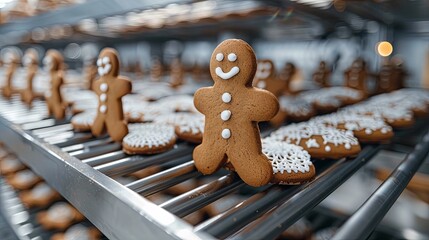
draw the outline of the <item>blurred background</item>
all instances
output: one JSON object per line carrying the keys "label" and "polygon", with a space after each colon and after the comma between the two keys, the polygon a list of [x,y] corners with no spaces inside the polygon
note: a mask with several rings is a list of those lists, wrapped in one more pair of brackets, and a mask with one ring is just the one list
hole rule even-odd
{"label": "blurred background", "polygon": [[[94,78],[97,74],[88,67],[94,66],[100,50],[111,46],[119,51],[121,63],[121,73],[135,80],[147,81],[166,77],[174,70],[170,67],[176,62],[180,62],[184,72],[204,85],[210,85],[209,60],[214,48],[223,40],[230,38],[244,39],[253,47],[258,59],[270,58],[279,72],[288,63],[292,63],[296,69],[291,87],[298,91],[319,88],[312,78],[321,61],[325,62],[331,72],[330,80],[332,85],[343,85],[344,73],[357,58],[366,63],[369,89],[375,90],[383,66],[388,63],[401,68],[404,74],[403,85],[407,87],[429,88],[429,0],[247,0],[243,1],[223,0],[187,1],[165,0],[0,0],[0,59],[6,64],[7,55],[12,52],[21,58],[27,49],[34,48],[40,56],[39,66],[43,65],[41,60],[48,49],[58,49],[63,55],[69,81]],[[401,161],[405,157],[404,153],[380,151],[373,161],[360,170],[295,225],[295,232],[283,235],[278,238],[291,239],[330,239],[335,231],[350,215],[354,213]],[[427,158],[418,173],[372,235],[372,239],[429,239],[429,163]],[[12,219],[6,214],[0,220],[0,240],[19,239],[14,230],[26,236],[35,229],[23,228],[19,218]],[[32,239],[49,239],[52,233],[44,233],[39,229],[41,237]],[[10,196],[10,187],[2,186],[3,196]],[[237,196],[226,208],[230,207],[241,199]],[[9,228],[12,221],[20,226]],[[3,201],[3,208],[7,208],[7,202]],[[3,67],[0,74],[6,73]]]}

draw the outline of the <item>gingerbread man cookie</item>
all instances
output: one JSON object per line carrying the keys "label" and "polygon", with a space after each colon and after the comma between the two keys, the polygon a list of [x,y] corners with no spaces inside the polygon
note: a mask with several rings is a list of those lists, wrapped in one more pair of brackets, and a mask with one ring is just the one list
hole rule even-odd
{"label": "gingerbread man cookie", "polygon": [[268,121],[278,113],[279,105],[275,96],[270,92],[252,87],[252,83],[257,67],[255,55],[252,48],[244,41],[236,39],[230,39],[223,42],[215,49],[211,57],[210,66],[211,75],[214,81],[214,86],[199,89],[194,96],[194,104],[198,111],[205,115],[205,124],[202,144],[195,148],[193,156],[197,169],[204,174],[211,174],[223,166],[227,161],[231,163],[238,175],[248,184],[255,187],[267,184],[273,176],[272,167],[268,159],[262,152],[260,135],[258,125],[258,121]]}
{"label": "gingerbread man cookie", "polygon": [[257,67],[258,65],[254,80],[254,86],[267,90],[274,94],[274,95],[278,97],[282,95],[285,91],[287,87],[287,82],[277,78],[275,75],[275,69],[274,65],[272,61],[267,59],[262,59],[264,60],[258,60]]}
{"label": "gingerbread man cookie", "polygon": [[366,94],[368,94],[367,81],[368,74],[365,68],[365,62],[361,59],[356,59],[353,63],[351,67],[344,73],[345,75],[345,86],[359,90],[363,91]]}
{"label": "gingerbread man cookie", "polygon": [[127,94],[131,93],[132,86],[131,81],[127,78],[119,75],[119,64],[118,53],[113,48],[105,48],[101,52],[97,61],[98,70],[100,78],[95,81],[93,85],[93,89],[99,98],[99,105],[97,115],[91,127],[92,134],[99,137],[106,129],[112,140],[117,141],[121,141],[128,133],[128,129],[124,120],[124,116],[122,106],[122,102],[121,98]]}
{"label": "gingerbread man cookie", "polygon": [[5,98],[9,98],[11,97],[13,92],[12,83],[13,77],[16,70],[18,68],[19,60],[17,53],[10,51],[5,54],[3,62],[6,70],[5,76],[6,80],[6,85],[2,87],[2,94]]}
{"label": "gingerbread man cookie", "polygon": [[315,82],[317,84],[322,87],[328,87],[330,86],[329,79],[331,72],[327,67],[325,62],[323,61],[321,61],[319,65],[319,67],[313,75],[313,79]]}
{"label": "gingerbread man cookie", "polygon": [[280,79],[286,83],[286,87],[285,91],[288,92],[290,92],[290,86],[292,81],[297,73],[297,70],[294,64],[290,62],[286,62],[284,66],[281,70],[279,75],[279,79]]}
{"label": "gingerbread man cookie", "polygon": [[184,84],[184,70],[182,65],[179,59],[177,59],[177,58],[172,61],[170,71],[170,78],[171,78],[170,82],[170,86],[173,88],[177,88]]}
{"label": "gingerbread man cookie", "polygon": [[24,89],[21,93],[21,97],[22,101],[28,104],[32,104],[31,103],[35,97],[34,93],[33,92],[33,80],[36,74],[37,74],[39,61],[39,56],[36,50],[31,48],[26,51],[26,52],[23,58],[23,64],[26,69],[27,73],[26,79],[27,85],[26,89]]}
{"label": "gingerbread man cookie", "polygon": [[388,62],[384,63],[380,70],[380,72],[378,75],[376,92],[378,93],[382,93],[391,92],[397,89],[398,89],[398,83],[395,82],[396,79],[394,75],[394,70],[392,65]]}
{"label": "gingerbread man cookie", "polygon": [[56,50],[50,49],[46,54],[46,56],[43,61],[44,65],[49,72],[50,78],[50,82],[51,86],[49,91],[47,92],[45,96],[48,108],[49,115],[53,114],[56,119],[63,119],[65,116],[65,105],[61,93],[61,87],[64,81],[63,76],[64,75],[63,68],[63,58],[60,52]]}

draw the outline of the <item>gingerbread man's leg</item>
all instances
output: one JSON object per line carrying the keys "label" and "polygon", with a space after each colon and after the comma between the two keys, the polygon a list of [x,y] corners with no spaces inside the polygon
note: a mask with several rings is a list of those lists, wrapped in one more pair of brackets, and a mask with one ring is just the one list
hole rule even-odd
{"label": "gingerbread man's leg", "polygon": [[62,106],[54,106],[54,114],[56,119],[64,119],[65,115],[65,108]]}
{"label": "gingerbread man's leg", "polygon": [[120,120],[116,120],[118,121],[107,121],[106,124],[107,130],[111,139],[115,141],[122,141],[122,140],[128,133],[128,129],[127,124]]}
{"label": "gingerbread man's leg", "polygon": [[48,114],[50,117],[53,113],[53,108],[52,101],[50,99],[46,99],[46,102],[48,110]]}
{"label": "gingerbread man's leg", "polygon": [[272,166],[268,159],[264,154],[260,152],[260,149],[257,145],[256,141],[245,139],[240,146],[240,143],[236,143],[235,148],[228,152],[228,158],[234,167],[240,178],[244,180],[248,184],[252,186],[257,187],[262,186],[268,184],[272,177],[273,173]]}
{"label": "gingerbread man's leg", "polygon": [[91,126],[91,131],[94,136],[99,136],[104,133],[105,127],[105,116],[98,114],[96,118],[93,123],[92,128]]}
{"label": "gingerbread man's leg", "polygon": [[214,173],[221,167],[224,165],[227,159],[225,151],[225,146],[219,146],[221,142],[216,142],[216,138],[210,138],[207,134],[203,140],[203,143],[195,148],[193,153],[193,157],[196,167],[199,171],[205,175]]}

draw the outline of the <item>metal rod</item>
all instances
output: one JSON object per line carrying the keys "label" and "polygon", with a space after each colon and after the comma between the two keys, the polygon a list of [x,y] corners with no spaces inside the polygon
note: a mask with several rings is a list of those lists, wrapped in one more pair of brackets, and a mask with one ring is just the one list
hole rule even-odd
{"label": "metal rod", "polygon": [[50,143],[55,145],[58,147],[63,148],[69,146],[83,143],[88,141],[89,140],[94,140],[94,138],[92,134],[90,133],[75,133],[73,137],[65,140],[57,141],[52,143]]}
{"label": "metal rod", "polygon": [[183,144],[169,151],[152,156],[148,156],[138,155],[132,156],[113,162],[107,163],[93,168],[109,176],[114,176],[126,174],[131,173],[138,170],[152,165],[159,164],[176,159],[183,157],[187,160],[191,160],[192,159],[191,155],[193,148],[186,144]]}
{"label": "metal rod", "polygon": [[68,146],[61,149],[62,151],[67,152],[71,152],[88,148],[98,146],[107,144],[112,142],[113,141],[109,138],[105,138],[101,139],[98,139],[79,144]]}
{"label": "metal rod", "polygon": [[381,148],[380,146],[367,145],[355,159],[342,162],[337,169],[325,173],[317,179],[306,186],[306,188],[296,194],[270,213],[265,215],[247,226],[237,234],[231,237],[235,239],[274,239],[318,204],[350,177],[376,154]]}
{"label": "metal rod", "polygon": [[429,131],[416,146],[411,154],[410,153],[374,193],[370,197],[346,222],[339,230],[333,238],[334,240],[347,239],[367,239],[406,187],[411,179],[425,159],[429,152]]}
{"label": "metal rod", "polygon": [[122,144],[120,143],[115,143],[117,142],[113,143],[112,143],[95,147],[90,150],[91,151],[85,151],[84,149],[84,152],[77,154],[73,154],[71,153],[69,154],[81,160],[93,157],[115,151],[122,149]]}
{"label": "metal rod", "polygon": [[130,189],[146,196],[175,185],[196,176],[200,175],[196,169],[193,161],[189,161],[180,165],[152,175],[142,179],[136,181],[126,185]]}
{"label": "metal rod", "polygon": [[235,173],[231,173],[214,181],[199,187],[193,190],[176,197],[160,205],[163,208],[179,217],[183,217],[205,206],[230,193],[234,191],[245,184]]}
{"label": "metal rod", "polygon": [[97,156],[83,160],[81,161],[91,166],[95,166],[118,160],[127,156],[122,150],[117,151],[105,154]]}

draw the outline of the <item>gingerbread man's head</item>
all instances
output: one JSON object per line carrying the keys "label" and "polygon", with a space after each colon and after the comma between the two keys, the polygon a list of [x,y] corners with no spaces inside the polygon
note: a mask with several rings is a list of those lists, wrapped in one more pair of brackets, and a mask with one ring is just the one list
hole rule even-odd
{"label": "gingerbread man's head", "polygon": [[228,82],[234,84],[244,85],[250,87],[252,84],[253,78],[255,74],[257,64],[255,55],[250,45],[243,41],[238,39],[230,39],[222,42],[213,52],[210,63],[210,70],[212,78],[216,83]]}
{"label": "gingerbread man's head", "polygon": [[46,69],[51,72],[54,72],[62,69],[64,62],[64,60],[62,54],[58,51],[53,49],[49,49],[51,50],[48,50],[44,59],[43,58],[43,63]]}
{"label": "gingerbread man's head", "polygon": [[18,54],[14,51],[11,50],[11,51],[6,52],[3,57],[3,63],[7,65],[10,64],[19,63],[19,58]]}
{"label": "gingerbread man's head", "polygon": [[274,77],[275,73],[275,70],[274,65],[272,61],[268,59],[262,59],[257,61],[257,70],[255,75],[255,79],[257,79],[261,80]]}
{"label": "gingerbread man's head", "polygon": [[22,60],[24,66],[27,67],[31,66],[32,65],[37,65],[39,61],[39,57],[38,53],[35,49],[31,48],[30,48],[28,49],[27,49]]}
{"label": "gingerbread man's head", "polygon": [[98,74],[102,77],[104,76],[117,77],[119,73],[119,67],[120,69],[119,63],[118,54],[116,50],[112,48],[104,48],[99,55],[99,57],[97,60]]}

